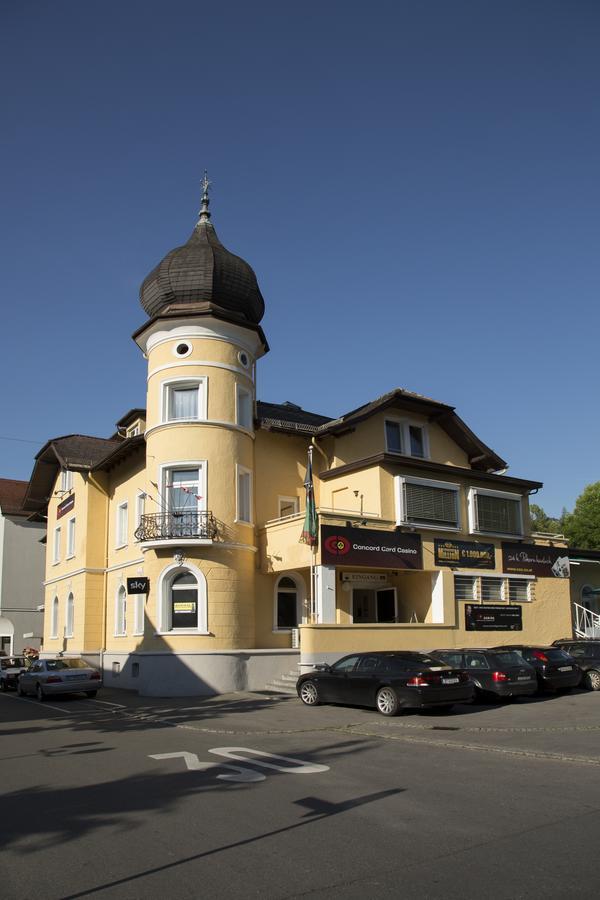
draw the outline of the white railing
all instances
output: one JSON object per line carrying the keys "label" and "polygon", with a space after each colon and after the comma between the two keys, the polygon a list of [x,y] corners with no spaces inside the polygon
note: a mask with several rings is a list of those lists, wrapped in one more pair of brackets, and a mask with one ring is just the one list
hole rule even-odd
{"label": "white railing", "polygon": [[600,614],[594,612],[579,604],[574,604],[575,619],[574,628],[576,635],[583,638],[587,637],[600,638]]}

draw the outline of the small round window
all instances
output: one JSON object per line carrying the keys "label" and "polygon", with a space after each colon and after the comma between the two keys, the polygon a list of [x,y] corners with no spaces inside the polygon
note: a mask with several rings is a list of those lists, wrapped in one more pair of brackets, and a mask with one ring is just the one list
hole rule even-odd
{"label": "small round window", "polygon": [[240,351],[238,354],[238,359],[241,364],[244,368],[248,368],[250,364],[250,360],[248,354],[244,351]]}
{"label": "small round window", "polygon": [[174,355],[181,357],[185,357],[190,355],[192,351],[192,348],[190,344],[186,342],[181,342],[176,345],[174,349]]}

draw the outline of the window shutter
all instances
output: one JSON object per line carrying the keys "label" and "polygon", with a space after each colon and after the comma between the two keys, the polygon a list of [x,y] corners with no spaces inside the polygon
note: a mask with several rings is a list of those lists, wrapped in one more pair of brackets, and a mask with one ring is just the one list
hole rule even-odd
{"label": "window shutter", "polygon": [[477,512],[478,530],[506,534],[521,534],[520,510],[520,501],[486,495],[477,493]]}
{"label": "window shutter", "polygon": [[405,481],[406,516],[408,521],[422,522],[456,527],[458,523],[457,512],[457,503],[456,492],[453,490],[411,483],[410,481]]}

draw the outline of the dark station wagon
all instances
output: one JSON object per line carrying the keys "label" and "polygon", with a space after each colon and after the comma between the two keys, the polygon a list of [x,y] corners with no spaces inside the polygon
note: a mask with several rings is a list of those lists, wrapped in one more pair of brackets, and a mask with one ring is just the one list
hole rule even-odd
{"label": "dark station wagon", "polygon": [[467,674],[474,683],[476,700],[507,699],[520,696],[530,696],[536,693],[538,686],[535,669],[515,650],[496,650],[473,648],[441,650],[432,651],[432,655],[454,668],[459,668]]}
{"label": "dark station wagon", "polygon": [[404,651],[391,651],[352,654],[344,657],[332,665],[322,664],[313,671],[301,675],[297,682],[297,694],[306,705],[313,706],[322,702],[358,706],[374,707],[384,716],[394,716],[402,709],[449,708],[457,702],[467,702],[472,699],[474,689],[471,680],[462,671],[452,668],[424,653]]}
{"label": "dark station wagon", "polygon": [[581,680],[581,670],[570,655],[558,647],[538,645],[511,645],[493,649],[498,650],[517,650],[531,666],[535,668],[540,693],[546,690],[558,692],[567,691],[579,684]]}
{"label": "dark station wagon", "polygon": [[553,641],[553,646],[559,647],[573,657],[583,673],[581,685],[592,691],[600,691],[600,640],[594,639],[566,639]]}

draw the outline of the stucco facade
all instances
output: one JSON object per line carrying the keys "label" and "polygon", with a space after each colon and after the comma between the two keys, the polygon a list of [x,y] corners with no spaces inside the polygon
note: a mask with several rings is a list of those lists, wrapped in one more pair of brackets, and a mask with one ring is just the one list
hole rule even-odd
{"label": "stucco facade", "polygon": [[[181,268],[161,264],[142,285],[142,304],[151,317],[133,335],[147,369],[147,405],[122,417],[110,439],[73,435],[50,440],[38,454],[29,492],[29,508],[47,511],[48,525],[43,652],[85,655],[103,668],[106,683],[164,696],[265,688],[272,676],[359,649],[422,648],[489,645],[507,640],[506,632],[468,630],[466,606],[486,606],[502,622],[502,606],[520,623],[519,640],[552,640],[570,630],[569,583],[550,568],[562,548],[545,546],[549,560],[529,563],[533,572],[505,570],[511,547],[524,551],[535,544],[529,530],[528,494],[541,485],[502,474],[507,464],[470,431],[451,406],[399,389],[335,420],[286,404],[258,403],[255,388],[256,368],[269,348],[259,323],[264,305],[252,270],[220,245],[208,220],[206,195],[201,218],[188,244],[167,256]],[[320,531],[314,547],[302,542],[308,450],[313,457],[313,483]],[[464,543],[464,566],[441,561],[436,541]],[[487,554],[487,567],[469,568],[479,549]],[[398,555],[391,558],[385,547],[396,540]],[[409,544],[413,557],[404,558],[401,543]],[[331,558],[332,547],[349,555]]]}

